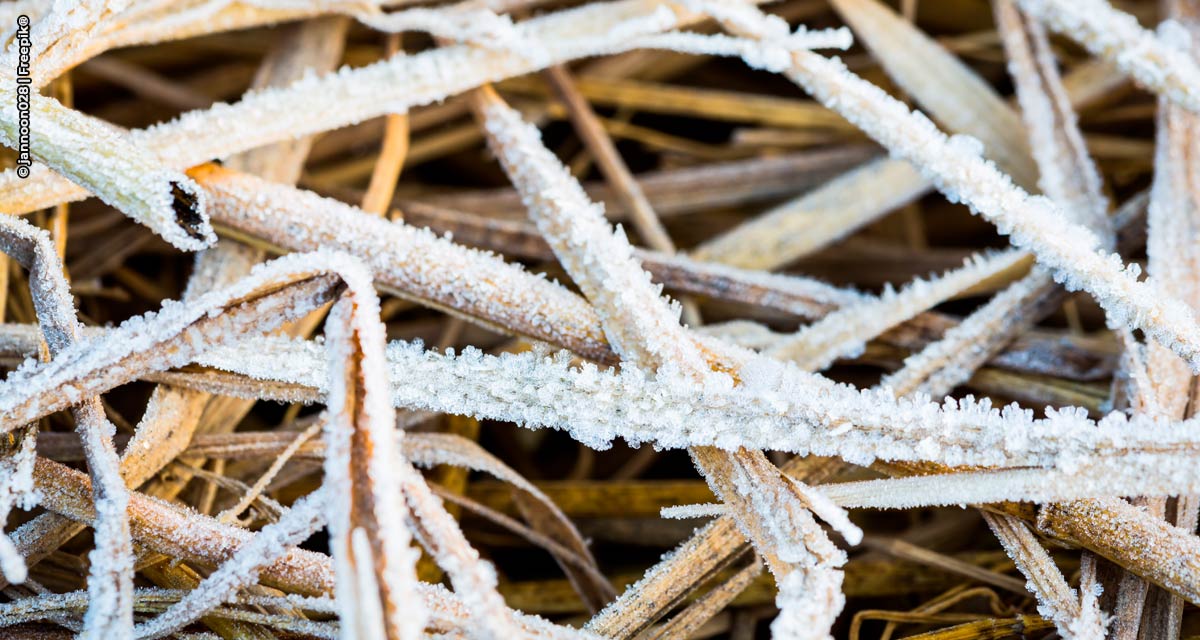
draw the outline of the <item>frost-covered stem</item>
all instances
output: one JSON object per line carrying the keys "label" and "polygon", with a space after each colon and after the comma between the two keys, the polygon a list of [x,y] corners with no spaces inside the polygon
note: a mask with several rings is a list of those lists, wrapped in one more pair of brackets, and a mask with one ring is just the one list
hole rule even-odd
{"label": "frost-covered stem", "polygon": [[[411,514],[395,496],[401,487],[396,467],[399,455],[393,433],[394,413],[379,387],[378,372],[382,366],[382,328],[378,321],[378,303],[367,274],[358,271],[349,285],[348,297],[335,304],[327,320],[330,393],[324,436],[326,448],[324,489],[343,498],[330,502],[330,546],[336,567],[337,601],[346,636],[371,635],[367,630],[380,627],[389,640],[417,638],[424,626],[425,611],[405,611],[402,603],[411,602],[417,560],[408,523]],[[369,544],[366,558],[353,547],[353,535],[362,535]],[[367,584],[362,581],[363,576],[373,577]]]}
{"label": "frost-covered stem", "polygon": [[1193,112],[1200,113],[1200,66],[1170,30],[1178,30],[1178,25],[1169,25],[1158,35],[1141,27],[1135,17],[1116,9],[1107,0],[1016,0],[1024,11],[1057,32],[1072,38],[1093,54],[1110,60],[1144,87]]}
{"label": "frost-covered stem", "polygon": [[[485,356],[470,348],[456,357],[424,350],[418,345],[393,343],[388,357],[393,379],[393,403],[397,406],[510,421],[533,427],[561,428],[589,446],[602,449],[615,437],[672,448],[709,445],[730,449],[741,447],[838,456],[860,465],[880,460],[936,462],[952,466],[1011,467],[1034,466],[1060,469],[1066,474],[1093,468],[1112,474],[1109,487],[1159,486],[1182,490],[1200,479],[1186,461],[1200,454],[1194,419],[1175,423],[1115,413],[1096,423],[1082,410],[1051,410],[1043,420],[1013,406],[997,412],[988,402],[969,399],[932,404],[927,397],[897,398],[886,390],[861,390],[834,384],[779,364],[758,361],[743,370],[744,385],[735,387],[681,385],[670,379],[652,379],[639,371],[604,372],[589,364],[573,369],[565,352],[552,359],[537,353]],[[322,396],[324,368],[313,344],[251,341],[244,348],[208,350],[198,362],[264,380],[290,382],[283,394],[269,387],[253,387],[251,392],[286,401],[311,401]]]}
{"label": "frost-covered stem", "polygon": [[[115,428],[106,418],[98,397],[91,396],[74,406],[72,411],[93,481],[93,491],[97,514],[95,529],[96,546],[89,556],[91,567],[88,583],[89,595],[93,603],[84,619],[83,638],[102,638],[111,634],[128,634],[132,626],[132,597],[133,559],[127,513],[128,491],[119,473],[119,462],[112,443]],[[50,359],[61,357],[64,351],[76,344],[79,326],[61,262],[47,233],[20,219],[6,216],[0,219],[0,248],[30,271],[31,295]]]}
{"label": "frost-covered stem", "polygon": [[476,92],[475,104],[481,115],[490,145],[521,195],[530,216],[559,259],[600,316],[606,337],[620,357],[651,373],[668,362],[692,376],[711,371],[694,342],[679,325],[679,305],[662,300],[661,285],[655,285],[632,255],[632,248],[620,227],[615,232],[603,216],[603,207],[591,202],[579,183],[568,174],[558,160],[542,144],[538,132],[488,88]]}
{"label": "frost-covered stem", "polygon": [[273,562],[321,528],[324,523],[323,511],[326,507],[327,490],[319,489],[295,502],[278,521],[263,528],[246,544],[240,547],[233,556],[176,603],[151,620],[138,625],[133,631],[137,638],[157,638],[175,632],[203,616],[212,609],[233,599],[240,589],[255,582],[262,566]]}
{"label": "frost-covered stem", "polygon": [[1060,301],[1059,288],[1045,269],[1035,266],[1031,273],[1001,291],[957,325],[948,330],[940,339],[906,358],[900,369],[885,376],[879,384],[891,389],[899,395],[922,394],[938,397],[948,394],[956,387],[967,382],[978,368],[1031,323],[1052,304]]}
{"label": "frost-covered stem", "polygon": [[1097,236],[1106,250],[1113,250],[1114,236],[1111,222],[1107,214],[1108,203],[1102,192],[1102,179],[1088,152],[1068,95],[1064,87],[1047,36],[1039,24],[1025,20],[1011,0],[1000,0],[994,4],[996,20],[1009,61],[1009,72],[1015,83],[1023,117],[1040,176],[1038,184],[1044,194],[1060,206],[1073,222],[1091,229]]}
{"label": "frost-covered stem", "polygon": [[1023,575],[1029,579],[1027,584],[1038,600],[1038,610],[1041,615],[1051,619],[1064,637],[1073,637],[1070,627],[1078,621],[1082,612],[1077,594],[1069,586],[1049,554],[1025,524],[1016,518],[1002,516],[982,510],[983,517],[1001,541],[1005,549]]}
{"label": "frost-covered stem", "polygon": [[[64,107],[54,99],[35,93],[28,97],[28,115],[24,123],[29,135],[27,148],[21,145],[21,114],[18,110],[16,84],[9,78],[0,80],[0,141],[26,155],[21,157],[43,163],[86,190],[110,205],[149,228],[180,249],[197,250],[215,242],[215,236],[207,220],[204,195],[194,182],[178,171],[166,167],[159,159],[125,137],[111,126]],[[16,209],[6,205],[6,212],[11,213]]]}
{"label": "frost-covered stem", "polygon": [[[701,17],[696,13],[669,9],[656,0],[622,0],[568,9],[516,24],[517,39],[524,44],[518,51],[489,49],[468,44],[441,47],[413,55],[390,58],[368,66],[322,77],[310,77],[286,87],[249,93],[235,104],[218,104],[206,110],[190,112],[173,121],[127,134],[129,142],[182,169],[252,148],[344,126],[386,114],[403,113],[414,107],[432,103],[490,82],[535,71],[555,63],[596,55],[616,53],[638,46],[637,38],[682,26]],[[0,174],[0,197],[10,212],[22,213],[85,197],[88,193],[42,167],[34,167],[28,179],[20,179],[13,170]],[[296,104],[305,104],[305,110],[294,109]]]}
{"label": "frost-covered stem", "polygon": [[562,345],[586,357],[610,361],[616,360],[606,341],[596,313],[583,299],[561,286],[504,261],[497,256],[469,249],[422,229],[380,218],[334,200],[207,164],[191,172],[210,194],[211,208],[220,224],[264,239],[294,251],[313,251],[324,247],[354,253],[370,267],[381,284],[435,307],[446,309],[504,331]]}
{"label": "frost-covered stem", "polygon": [[786,75],[890,150],[892,154],[912,161],[948,198],[968,204],[972,210],[990,220],[1018,246],[1032,252],[1070,289],[1083,289],[1094,295],[1114,324],[1127,324],[1140,328],[1187,359],[1194,368],[1200,368],[1200,330],[1191,311],[1177,299],[1165,294],[1153,281],[1138,281],[1138,267],[1124,265],[1118,256],[1102,251],[1100,239],[1092,232],[1068,220],[1059,207],[1044,197],[1029,195],[982,157],[976,141],[959,136],[948,138],[927,119],[847,70],[842,63],[807,52],[793,53],[794,65]]}
{"label": "frost-covered stem", "polygon": [[838,358],[859,355],[868,340],[928,309],[933,307],[968,289],[1017,267],[1027,259],[1023,252],[1012,250],[993,255],[974,255],[962,267],[927,280],[916,279],[897,292],[889,287],[878,297],[842,308],[776,343],[765,353],[773,358],[789,361],[806,371],[819,371],[829,366]]}
{"label": "frost-covered stem", "polygon": [[[604,330],[615,351],[632,365],[631,369],[692,384],[728,384],[728,376],[715,373],[713,365],[724,364],[703,349],[679,324],[679,307],[668,306],[661,297],[661,287],[656,286],[634,258],[629,243],[619,228],[615,233],[603,217],[603,209],[590,201],[579,184],[541,143],[540,134],[488,88],[474,93],[474,105],[484,122],[490,145],[521,195],[527,209],[558,258],[598,311]],[[730,454],[705,447],[691,449],[693,459],[717,494],[734,508],[744,529],[781,584],[780,605],[786,609],[808,604],[793,591],[808,579],[840,584],[840,572],[835,569],[844,562],[844,557],[814,524],[815,534],[797,536],[812,519],[798,493],[760,451],[740,449]],[[842,601],[835,599],[808,613],[829,624],[793,627],[822,638],[841,609]]]}

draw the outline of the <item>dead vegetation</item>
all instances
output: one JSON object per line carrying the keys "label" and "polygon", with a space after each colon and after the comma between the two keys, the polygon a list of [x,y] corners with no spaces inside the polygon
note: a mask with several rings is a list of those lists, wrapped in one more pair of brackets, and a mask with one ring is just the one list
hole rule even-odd
{"label": "dead vegetation", "polygon": [[[781,0],[510,1],[443,3],[282,0],[12,1],[0,5],[8,63],[0,69],[0,252],[0,435],[0,636],[113,638],[798,638],[1046,638],[1175,640],[1200,630],[1200,417],[1195,416],[1200,350],[1200,200],[1193,155],[1200,127],[1200,4],[1192,0],[1108,3],[1104,0]],[[20,16],[29,17],[31,101],[19,107]],[[36,164],[23,176],[13,166],[26,142]]]}

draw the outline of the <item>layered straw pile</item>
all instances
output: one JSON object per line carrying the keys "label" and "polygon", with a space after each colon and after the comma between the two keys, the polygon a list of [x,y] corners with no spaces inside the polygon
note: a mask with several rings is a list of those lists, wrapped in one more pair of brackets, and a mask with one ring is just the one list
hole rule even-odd
{"label": "layered straw pile", "polygon": [[[0,212],[0,352],[8,369],[0,387],[1,637],[127,638],[790,638],[1181,638],[1199,629],[1200,385],[1200,111],[1200,0],[1108,1],[790,0],[761,7],[751,0],[471,0],[438,4],[369,0],[13,0],[0,5],[7,46],[0,70]],[[18,104],[19,16],[27,16],[32,101]],[[36,164],[18,174],[15,150],[27,144]]]}

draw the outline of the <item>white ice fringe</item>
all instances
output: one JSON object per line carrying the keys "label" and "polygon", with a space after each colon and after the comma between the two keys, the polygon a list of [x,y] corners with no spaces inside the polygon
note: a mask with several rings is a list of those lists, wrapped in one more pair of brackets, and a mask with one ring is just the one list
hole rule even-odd
{"label": "white ice fringe", "polygon": [[679,505],[660,508],[660,517],[666,519],[687,519],[717,517],[728,515],[729,511],[726,505],[719,503],[699,503],[701,504]]}
{"label": "white ice fringe", "polygon": [[[574,369],[566,352],[554,357],[534,353],[487,356],[471,348],[456,356],[424,350],[420,345],[393,343],[388,350],[395,406],[509,421],[531,427],[558,427],[592,448],[606,448],[615,437],[670,448],[710,445],[725,448],[773,449],[795,453],[837,456],[862,466],[877,460],[925,461],[954,466],[1018,467],[1035,466],[1061,470],[1062,474],[1087,473],[1102,481],[1091,495],[1137,494],[1129,488],[1157,484],[1164,495],[1190,489],[1200,481],[1200,472],[1192,462],[1200,453],[1195,420],[1174,423],[1149,417],[1113,413],[1094,423],[1082,409],[1048,409],[1043,420],[1015,404],[998,411],[986,400],[948,399],[939,405],[920,395],[896,399],[890,389],[857,390],[761,357],[741,370],[743,384],[736,387],[715,379],[702,386],[687,381],[664,369],[654,380],[635,370],[602,371],[589,363]],[[269,346],[256,341],[243,348],[214,350],[199,360],[204,364],[266,380],[280,380],[320,390],[324,373],[318,345],[273,339]],[[1117,473],[1124,464],[1130,473]]]}

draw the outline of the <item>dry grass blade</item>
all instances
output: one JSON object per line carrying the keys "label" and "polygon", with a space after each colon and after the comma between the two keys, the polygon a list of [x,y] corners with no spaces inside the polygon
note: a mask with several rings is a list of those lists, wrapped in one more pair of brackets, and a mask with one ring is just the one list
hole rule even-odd
{"label": "dry grass blade", "polygon": [[[119,463],[111,439],[115,429],[105,416],[98,397],[92,396],[81,400],[73,411],[93,482],[95,503],[98,515],[96,526],[96,548],[92,556],[92,570],[89,581],[89,597],[99,606],[89,609],[82,633],[86,638],[98,638],[108,634],[129,634],[132,624],[132,596],[133,562],[127,514],[128,492],[118,470]],[[50,358],[57,358],[76,343],[79,329],[62,265],[48,235],[20,219],[5,218],[0,221],[0,249],[29,270],[34,304]]]}
{"label": "dry grass blade", "polygon": [[877,0],[836,0],[832,3],[840,16],[853,28],[856,35],[882,65],[889,76],[945,129],[977,138],[984,145],[986,156],[993,161],[1021,187],[1031,189],[1037,182],[1036,167],[1030,163],[1030,148],[1027,140],[1011,133],[1021,129],[1019,117],[981,77],[939,44]]}
{"label": "dry grass blade", "polygon": [[1074,39],[1094,54],[1108,58],[1142,85],[1190,111],[1200,112],[1200,68],[1185,52],[1186,46],[1180,46],[1179,29],[1171,29],[1179,25],[1169,25],[1166,35],[1159,36],[1142,28],[1134,17],[1118,10],[1105,0],[1087,0],[1075,2],[1064,0],[1018,0],[1022,9],[1052,29]]}
{"label": "dry grass blade", "polygon": [[[668,308],[633,257],[628,243],[621,232],[614,233],[580,187],[541,143],[538,134],[488,88],[476,93],[475,105],[487,128],[491,147],[524,197],[527,209],[561,261],[598,310],[607,337],[636,370],[681,376],[702,383],[714,376],[713,365],[679,324],[679,308]],[[719,495],[736,509],[740,522],[781,584],[780,604],[786,614],[776,623],[789,633],[813,637],[824,637],[843,603],[838,590],[844,556],[816,526],[799,493],[760,452],[741,450],[731,454],[707,448],[693,450],[691,455]]]}
{"label": "dry grass blade", "polygon": [[[35,95],[30,97],[28,114],[19,117],[15,109],[5,110],[0,118],[0,139],[11,148],[22,148],[21,137],[22,117],[28,134],[27,148],[32,157],[154,231],[180,249],[196,250],[212,244],[216,239],[206,217],[204,195],[194,182],[181,173],[165,167],[160,160],[137,146],[106,123],[96,121],[64,107],[52,98]],[[11,84],[0,90],[4,104],[16,104],[16,96]],[[13,210],[5,199],[8,212]]]}
{"label": "dry grass blade", "polygon": [[1176,640],[1196,625],[1200,595],[1200,407],[1195,145],[1200,98],[1195,1],[1165,0],[1160,9],[1108,0],[899,1],[819,0],[591,0],[331,0],[11,1],[0,7],[2,41],[0,137],[0,209],[0,437],[0,636],[235,639],[476,637],[581,640],[729,636],[817,640],[873,637]]}
{"label": "dry grass blade", "polygon": [[[323,77],[311,77],[284,88],[255,92],[234,105],[221,104],[204,111],[190,112],[175,121],[128,134],[128,141],[167,159],[180,169],[267,144],[332,129],[380,115],[406,112],[409,108],[434,102],[485,83],[532,71],[554,63],[600,53],[611,53],[638,46],[636,36],[667,30],[697,18],[693,15],[659,11],[662,7],[649,0],[623,0],[614,4],[588,6],[536,18],[516,25],[518,40],[543,43],[540,55],[530,56],[514,51],[488,50],[466,45],[443,47],[415,55],[395,57],[363,68]],[[83,197],[86,193],[51,173],[34,168],[28,179],[18,178],[13,170],[0,175],[0,199],[12,212],[26,212]],[[604,33],[610,30],[615,36],[580,38],[579,33]],[[94,129],[92,122],[73,113],[68,122],[82,121]],[[468,74],[445,74],[447,68],[470,70]],[[373,87],[369,101],[362,97],[363,87]],[[294,110],[294,104],[306,104],[304,111]],[[15,131],[8,142],[15,143]]]}

